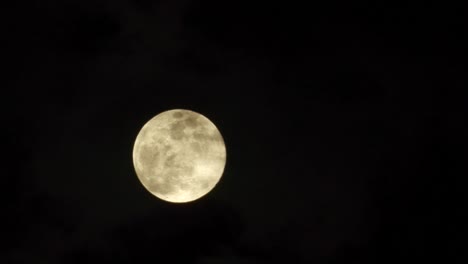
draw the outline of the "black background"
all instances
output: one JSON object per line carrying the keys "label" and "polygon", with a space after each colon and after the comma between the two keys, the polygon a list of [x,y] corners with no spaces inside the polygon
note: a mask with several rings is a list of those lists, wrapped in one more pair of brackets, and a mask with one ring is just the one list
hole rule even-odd
{"label": "black background", "polygon": [[[342,2],[335,1],[267,3],[252,1],[45,0],[8,3],[1,10],[4,21],[2,63],[5,67],[2,88],[3,151],[6,163],[2,172],[4,263],[208,263],[387,263],[429,260],[463,263],[466,241],[466,205],[462,198],[466,139],[464,126],[466,75],[465,60],[467,43],[466,12],[460,7],[433,1],[412,1],[401,4],[394,1]],[[134,172],[131,156],[134,139],[142,125],[157,113],[174,108],[190,109],[204,114],[218,126],[226,142],[227,164],[223,178],[213,191],[198,201],[185,204],[170,204],[155,198],[142,187]]]}

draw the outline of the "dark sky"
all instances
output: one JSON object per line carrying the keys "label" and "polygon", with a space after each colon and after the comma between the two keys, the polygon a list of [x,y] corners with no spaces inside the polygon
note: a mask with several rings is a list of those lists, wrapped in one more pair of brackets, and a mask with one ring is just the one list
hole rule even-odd
{"label": "dark sky", "polygon": [[[399,4],[393,1],[345,2],[336,1],[265,3],[256,1],[174,0],[31,0],[9,3],[1,11],[6,29],[2,33],[2,63],[7,67],[2,80],[3,151],[6,163],[2,172],[2,237],[8,242],[1,263],[137,263],[142,260],[157,263],[388,263],[429,260],[463,264],[462,253],[466,252],[466,205],[462,197],[465,155],[466,64],[467,31],[464,8],[430,1],[412,1]],[[133,143],[142,125],[156,114],[174,108],[192,109],[210,118],[220,130],[226,143],[227,161],[224,176],[215,189],[200,200],[186,204],[170,204],[157,199],[145,190],[136,177],[131,158]]]}

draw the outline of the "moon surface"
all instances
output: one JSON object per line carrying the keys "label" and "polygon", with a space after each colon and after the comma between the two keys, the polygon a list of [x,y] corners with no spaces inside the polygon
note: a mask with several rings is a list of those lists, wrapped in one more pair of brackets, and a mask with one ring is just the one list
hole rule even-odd
{"label": "moon surface", "polygon": [[182,109],[175,109],[160,113],[148,121],[141,129],[135,141],[133,151],[133,161],[136,173],[143,186],[152,194],[159,198],[169,202],[180,203],[189,202],[200,198],[212,190],[219,181],[223,173],[226,162],[226,148],[221,134],[215,125],[206,117],[193,111]]}

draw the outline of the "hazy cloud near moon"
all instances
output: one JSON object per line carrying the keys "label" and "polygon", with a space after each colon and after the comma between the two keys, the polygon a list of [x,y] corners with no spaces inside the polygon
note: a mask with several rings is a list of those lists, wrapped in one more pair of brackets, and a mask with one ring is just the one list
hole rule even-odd
{"label": "hazy cloud near moon", "polygon": [[[93,263],[89,261],[58,261],[64,246],[74,253],[78,247],[87,248],[103,232],[116,232],[116,226],[128,230],[128,241],[117,248],[111,246],[118,241],[113,235],[102,244],[108,251],[96,250],[89,258],[99,255],[114,260],[95,263],[134,262],[140,256],[160,261],[189,257],[188,263],[197,258],[198,251],[209,250],[229,233],[240,235],[231,245],[238,258],[260,251],[269,259],[255,258],[254,263],[303,263],[290,260],[293,256],[309,258],[305,263],[393,263],[412,255],[440,254],[445,257],[464,251],[463,246],[443,234],[462,234],[457,224],[464,221],[456,209],[464,206],[457,196],[463,186],[453,178],[461,167],[454,166],[450,146],[458,148],[463,140],[463,96],[445,106],[453,92],[446,87],[466,87],[465,70],[461,68],[465,44],[461,40],[456,21],[465,16],[432,16],[452,13],[453,7],[443,10],[442,5],[423,13],[417,4],[406,5],[407,12],[383,5],[360,9],[357,14],[347,8],[313,9],[281,4],[270,10],[253,2],[150,0],[45,0],[13,3],[19,7],[15,12],[5,9],[8,30],[3,41],[10,45],[2,60],[14,74],[6,74],[7,84],[2,93],[8,157],[3,195],[11,225],[4,226],[7,241],[25,243],[10,252],[27,259],[26,263]],[[173,205],[158,201],[147,192],[135,176],[130,154],[137,131],[154,113],[177,107],[193,108],[216,118],[229,146],[230,156],[223,181],[210,196],[188,205]],[[168,217],[167,208],[181,208],[185,211],[212,201],[223,207],[230,204],[241,217],[246,230],[220,225],[219,218],[226,216],[224,210],[210,207],[207,211],[194,211],[189,215]],[[160,154],[178,150],[160,140],[155,154],[150,147],[141,150],[148,159],[145,174],[164,161]],[[32,193],[46,193],[76,204],[56,207],[48,200],[41,209]],[[87,242],[80,245],[55,231],[60,223],[74,224],[77,235]],[[206,145],[196,141],[212,139],[208,134],[193,132],[195,141],[186,145],[195,153],[206,152]],[[168,184],[158,190],[166,195],[174,191],[174,184]],[[250,242],[251,251],[235,251]],[[186,135],[179,133],[174,136],[181,142]],[[55,212],[63,215],[63,219],[53,220]],[[184,170],[175,166],[168,175]],[[203,190],[210,181],[199,180]],[[186,130],[194,121],[186,118]],[[21,198],[23,205],[13,202]]]}

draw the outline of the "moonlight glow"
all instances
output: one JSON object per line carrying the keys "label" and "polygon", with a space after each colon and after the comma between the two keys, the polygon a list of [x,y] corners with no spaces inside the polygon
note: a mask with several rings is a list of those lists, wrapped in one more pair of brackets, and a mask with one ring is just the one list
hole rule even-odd
{"label": "moonlight glow", "polygon": [[211,121],[202,115],[189,110],[177,109],[161,113],[154,117],[145,124],[136,138],[133,151],[133,161],[137,176],[145,188],[151,193],[157,197],[170,202],[180,203],[192,201],[200,198],[212,190],[220,179],[223,173],[226,161],[226,151],[223,139],[219,131]]}

